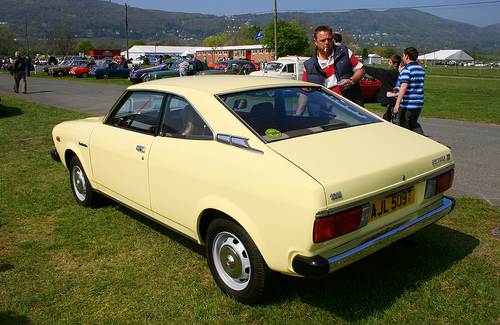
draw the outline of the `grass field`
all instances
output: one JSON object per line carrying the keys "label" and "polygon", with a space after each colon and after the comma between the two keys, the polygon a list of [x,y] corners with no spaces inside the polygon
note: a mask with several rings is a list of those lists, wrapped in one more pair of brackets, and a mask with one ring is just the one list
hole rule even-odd
{"label": "grass field", "polygon": [[[500,210],[473,198],[458,198],[456,210],[437,223],[411,236],[409,242],[395,244],[320,281],[280,276],[275,291],[258,307],[249,307],[238,303],[222,294],[212,279],[201,247],[179,235],[117,204],[111,204],[99,209],[85,209],[76,204],[70,189],[67,170],[50,158],[49,150],[53,148],[50,135],[52,127],[61,121],[80,118],[88,115],[24,101],[7,96],[1,96],[4,103],[0,110],[0,273],[0,324],[303,324],[499,324],[500,280],[500,241],[488,235],[490,230],[499,226]],[[464,90],[444,91],[449,96],[457,96]],[[478,99],[473,108],[489,106]]]}
{"label": "grass field", "polygon": [[[421,65],[424,67],[427,76],[434,75],[448,76],[465,77],[483,78],[500,79],[500,66],[465,66],[443,65],[435,65],[429,63],[425,64],[425,63]],[[386,69],[388,68],[388,64],[380,64],[378,65],[372,65],[370,66],[380,67]]]}
{"label": "grass field", "polygon": [[[459,120],[463,121],[500,124],[500,80],[477,79],[471,78],[461,78],[437,76],[427,76],[424,85],[425,104],[420,117],[424,117]],[[386,110],[377,103],[366,103],[365,107],[371,110],[381,112]]]}

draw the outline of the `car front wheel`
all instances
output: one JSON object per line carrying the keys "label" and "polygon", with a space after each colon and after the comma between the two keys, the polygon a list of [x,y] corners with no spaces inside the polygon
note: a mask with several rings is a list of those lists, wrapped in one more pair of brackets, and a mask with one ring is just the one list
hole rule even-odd
{"label": "car front wheel", "polygon": [[101,78],[104,79],[109,79],[109,74],[105,73],[103,74],[102,74]]}
{"label": "car front wheel", "polygon": [[243,303],[251,305],[257,303],[269,289],[271,285],[273,274],[264,260],[255,244],[247,232],[238,224],[231,220],[221,218],[213,221],[209,226],[207,231],[206,246],[206,253],[210,270],[216,282],[223,292]]}
{"label": "car front wheel", "polygon": [[81,74],[82,79],[83,78],[87,78],[88,77],[88,73],[84,72],[82,73]]}
{"label": "car front wheel", "polygon": [[79,205],[86,207],[93,207],[96,205],[97,199],[98,194],[94,192],[94,191],[77,156],[76,156],[71,159],[69,167],[70,179],[71,185],[75,199],[76,199]]}

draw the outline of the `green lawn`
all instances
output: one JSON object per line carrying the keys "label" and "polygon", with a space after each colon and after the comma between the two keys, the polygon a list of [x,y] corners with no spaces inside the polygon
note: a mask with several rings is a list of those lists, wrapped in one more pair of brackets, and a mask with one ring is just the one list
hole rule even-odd
{"label": "green lawn", "polygon": [[[86,209],[77,205],[71,193],[67,170],[50,158],[49,150],[53,148],[50,135],[52,127],[61,121],[81,118],[89,115],[2,96],[4,104],[0,109],[0,257],[0,324],[302,324],[499,324],[500,280],[500,241],[488,235],[489,230],[500,225],[500,210],[476,199],[458,197],[456,210],[437,223],[411,236],[411,242],[394,244],[321,280],[312,280],[282,276],[278,278],[274,292],[259,306],[253,307],[242,305],[222,294],[212,279],[204,255],[204,248],[117,204],[111,204],[99,209]],[[474,107],[485,107],[478,101]]]}
{"label": "green lawn", "polygon": [[[500,87],[500,80],[447,77],[446,76],[427,76],[424,85],[424,107],[421,114],[421,117],[448,119],[473,122],[500,124],[500,95],[499,91]],[[376,103],[366,103],[366,107],[372,111],[381,112],[385,112],[385,108]]]}

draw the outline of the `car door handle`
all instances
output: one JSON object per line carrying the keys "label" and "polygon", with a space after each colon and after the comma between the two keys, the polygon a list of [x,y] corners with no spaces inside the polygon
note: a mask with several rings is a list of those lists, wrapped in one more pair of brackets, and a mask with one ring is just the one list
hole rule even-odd
{"label": "car door handle", "polygon": [[146,149],[145,147],[138,145],[136,146],[136,150],[140,152],[145,153]]}

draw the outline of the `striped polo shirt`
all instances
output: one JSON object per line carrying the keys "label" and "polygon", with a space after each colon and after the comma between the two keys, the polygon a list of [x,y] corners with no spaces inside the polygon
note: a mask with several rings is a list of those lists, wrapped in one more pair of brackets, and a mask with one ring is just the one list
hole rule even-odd
{"label": "striped polo shirt", "polygon": [[401,107],[405,109],[422,109],[424,102],[424,90],[423,90],[425,75],[425,71],[417,62],[411,62],[402,69],[399,78],[400,83],[407,83],[408,87],[406,92],[401,102]]}

